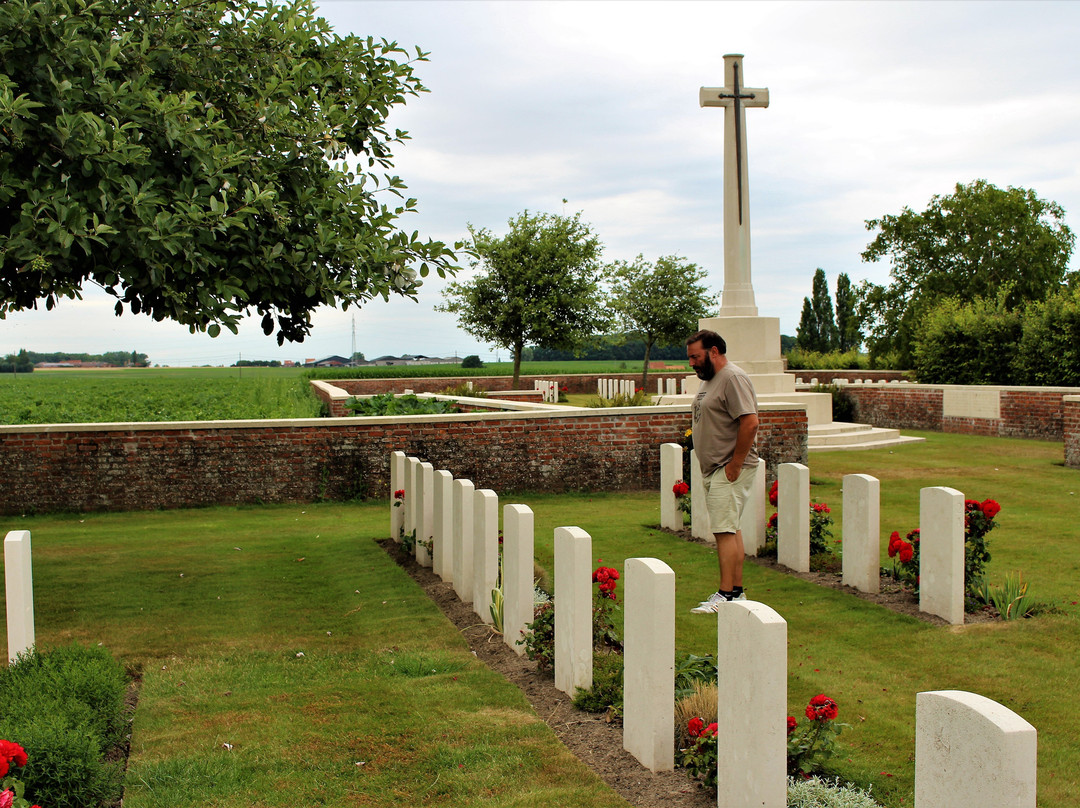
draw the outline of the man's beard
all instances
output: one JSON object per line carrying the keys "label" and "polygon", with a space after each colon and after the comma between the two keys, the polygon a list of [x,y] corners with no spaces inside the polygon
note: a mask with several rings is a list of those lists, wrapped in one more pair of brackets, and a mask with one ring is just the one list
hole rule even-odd
{"label": "man's beard", "polygon": [[714,377],[716,372],[712,362],[707,361],[695,369],[696,375],[702,380],[708,381]]}

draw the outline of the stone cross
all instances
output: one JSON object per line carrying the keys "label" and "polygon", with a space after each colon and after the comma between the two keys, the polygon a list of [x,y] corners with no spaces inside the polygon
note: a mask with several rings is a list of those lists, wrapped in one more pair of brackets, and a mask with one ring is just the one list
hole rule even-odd
{"label": "stone cross", "polygon": [[721,88],[700,87],[699,102],[702,107],[725,107],[724,154],[724,283],[720,316],[757,316],[758,312],[755,302],[751,279],[748,176],[745,128],[745,107],[767,107],[770,103],[768,89],[751,89],[742,86],[742,54],[729,54],[724,56],[725,66],[725,86]]}

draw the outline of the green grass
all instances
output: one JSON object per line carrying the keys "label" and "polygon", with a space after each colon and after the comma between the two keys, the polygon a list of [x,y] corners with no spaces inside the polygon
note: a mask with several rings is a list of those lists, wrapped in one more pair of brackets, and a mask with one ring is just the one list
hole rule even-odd
{"label": "green grass", "polygon": [[[624,805],[563,750],[516,689],[477,663],[456,631],[373,542],[388,533],[388,505],[380,502],[7,519],[2,528],[33,530],[38,640],[43,644],[100,643],[146,671],[124,801],[127,806],[236,805]],[[845,594],[751,564],[745,568],[748,592],[788,620],[789,712],[798,716],[810,697],[822,691],[838,701],[846,729],[836,761],[837,774],[867,786],[890,808],[913,804],[915,694],[922,689],[960,689],[978,692],[1018,712],[1039,731],[1039,803],[1042,808],[1070,808],[1080,802],[1080,712],[1070,708],[1080,646],[1080,592],[1075,517],[1080,475],[1062,466],[1060,444],[928,434],[928,443],[870,452],[812,454],[813,498],[829,502],[841,527],[840,477],[856,471],[882,479],[882,556],[888,531],[917,526],[919,487],[942,484],[1003,504],[991,541],[991,581],[1020,568],[1037,598],[1058,604],[1062,613],[1005,623],[939,628]],[[656,556],[675,570],[677,591],[676,644],[680,651],[715,652],[715,623],[688,612],[716,584],[712,550],[658,532],[659,500],[654,494],[524,494],[503,496],[503,503],[524,502],[536,512],[536,558],[551,570],[553,528],[577,524],[592,535],[594,562],[619,568],[628,556]]]}

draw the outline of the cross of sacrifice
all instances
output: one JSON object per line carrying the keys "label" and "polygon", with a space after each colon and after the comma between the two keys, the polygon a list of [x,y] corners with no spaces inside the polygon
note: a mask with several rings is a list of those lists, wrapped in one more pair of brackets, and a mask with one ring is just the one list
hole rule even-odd
{"label": "cross of sacrifice", "polygon": [[749,188],[745,138],[745,108],[750,107],[767,107],[769,103],[769,89],[752,89],[742,87],[742,54],[729,54],[724,56],[725,66],[725,86],[721,88],[700,87],[699,96],[700,107],[725,107],[724,154],[724,284],[720,316],[757,316],[750,272]]}

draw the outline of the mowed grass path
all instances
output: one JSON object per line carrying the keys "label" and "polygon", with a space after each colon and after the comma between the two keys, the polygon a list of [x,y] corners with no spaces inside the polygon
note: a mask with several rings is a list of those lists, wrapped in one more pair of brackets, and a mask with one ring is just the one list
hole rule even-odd
{"label": "mowed grass path", "polygon": [[[624,805],[562,748],[516,690],[478,664],[454,629],[374,542],[389,531],[386,503],[370,503],[8,519],[2,528],[33,530],[39,643],[100,642],[145,672],[124,802],[127,806],[234,805]],[[1021,568],[1035,595],[1063,611],[1028,621],[939,628],[845,594],[748,564],[748,594],[775,608],[788,622],[789,711],[798,716],[810,697],[823,691],[839,702],[845,730],[835,768],[840,775],[868,785],[886,806],[912,806],[915,694],[922,689],[960,689],[978,692],[1015,710],[1039,730],[1039,806],[1065,808],[1080,804],[1080,712],[1068,707],[1078,683],[1075,662],[1080,651],[1080,545],[1076,518],[1080,473],[1062,467],[1060,444],[927,434],[929,442],[888,451],[811,454],[813,497],[832,506],[839,536],[842,474],[864,472],[882,479],[882,558],[888,532],[917,527],[919,487],[942,484],[1003,505],[992,539],[991,580]],[[674,568],[677,582],[677,647],[682,651],[715,652],[716,623],[688,610],[715,586],[715,559],[709,548],[680,541],[649,527],[659,521],[657,496],[644,494],[519,495],[503,497],[535,509],[538,561],[551,569],[553,527],[578,524],[593,536],[595,561],[620,568],[627,557],[656,556]]]}

